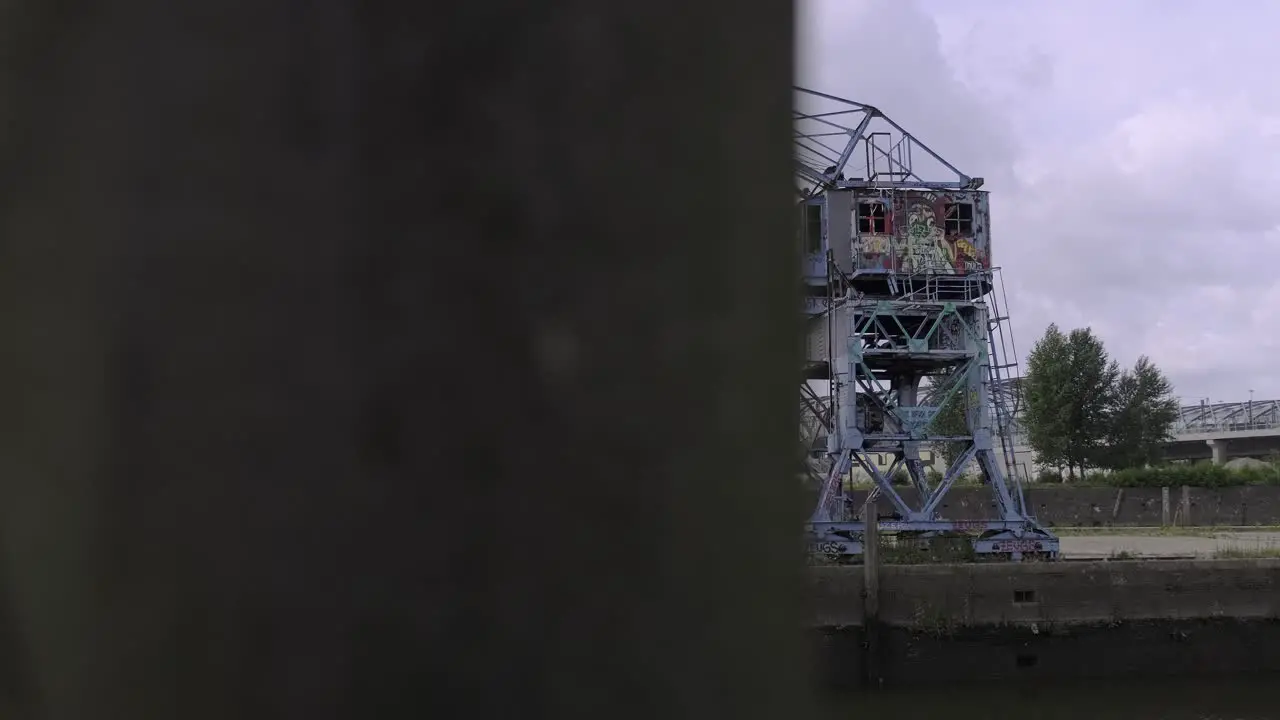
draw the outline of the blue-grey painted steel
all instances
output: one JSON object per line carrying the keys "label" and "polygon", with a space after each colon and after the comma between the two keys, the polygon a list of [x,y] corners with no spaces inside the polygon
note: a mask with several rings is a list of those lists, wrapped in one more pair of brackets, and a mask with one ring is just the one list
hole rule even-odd
{"label": "blue-grey painted steel", "polygon": [[[803,97],[835,103],[834,110],[797,109],[796,165],[805,226],[802,232],[809,351],[802,394],[802,435],[810,475],[820,482],[820,495],[807,527],[812,553],[843,558],[862,554],[865,522],[876,521],[881,532],[905,538],[960,534],[970,538],[976,553],[1017,559],[1058,557],[1059,541],[1027,512],[1009,438],[1018,387],[1009,370],[1017,365],[1006,345],[1007,319],[999,313],[997,273],[980,251],[987,228],[961,224],[965,217],[986,217],[972,212],[941,228],[929,214],[928,234],[892,230],[897,215],[910,205],[913,223],[936,205],[939,219],[958,203],[955,194],[938,199],[935,190],[975,191],[982,179],[964,175],[873,107],[801,90]],[[948,520],[941,511],[947,492],[971,464],[992,492],[996,517],[980,521]],[[865,474],[892,509],[892,518],[860,518],[849,502],[848,483],[855,470]],[[958,455],[937,481],[932,483],[921,458],[922,448],[944,442],[960,445]],[[950,399],[964,400],[963,428],[934,428],[939,413]],[[913,165],[910,147],[921,151],[954,179],[928,180]],[[892,481],[901,469],[919,500],[909,504]],[[853,171],[849,164],[859,146],[865,147],[866,167]],[[887,209],[873,219],[865,209],[873,199]],[[928,254],[911,246],[917,237],[929,241]],[[889,468],[881,468],[874,457],[892,456]],[[872,131],[872,120],[883,121],[889,130]],[[825,435],[825,452],[811,451]],[[842,113],[858,118],[841,125]],[[851,227],[849,213],[863,213]],[[826,392],[814,390],[814,382],[826,385]],[[821,233],[812,225],[821,214]],[[822,205],[820,214],[803,207]]]}

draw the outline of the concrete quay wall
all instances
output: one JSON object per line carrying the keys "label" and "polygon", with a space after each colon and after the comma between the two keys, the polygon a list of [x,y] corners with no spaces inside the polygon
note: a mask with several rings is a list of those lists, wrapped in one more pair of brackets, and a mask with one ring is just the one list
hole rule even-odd
{"label": "concrete quay wall", "polygon": [[[1280,618],[1280,559],[1013,563],[983,563],[952,565],[888,565],[880,567],[880,621],[888,625],[938,630],[983,625],[1030,624],[1040,625],[1105,623],[1129,620],[1204,619],[1222,618],[1253,619]],[[835,627],[861,624],[864,613],[862,566],[821,566],[812,568],[814,626]]]}
{"label": "concrete quay wall", "polygon": [[[1042,524],[1054,527],[1160,526],[1165,512],[1161,488],[1124,488],[1029,485],[1023,491],[1029,509]],[[1188,487],[1185,507],[1182,502],[1182,487],[1169,487],[1169,515],[1172,522],[1186,526],[1225,526],[1280,525],[1280,486],[1243,486],[1216,489]],[[950,491],[938,509],[945,518],[960,520],[974,520],[995,517],[995,505],[987,487],[958,487]],[[899,492],[910,505],[918,507],[914,488],[898,488]],[[888,515],[894,508],[883,495],[878,502],[880,513]],[[865,501],[866,490],[851,492],[856,507]]]}
{"label": "concrete quay wall", "polygon": [[851,689],[873,685],[909,685],[942,676],[959,682],[1084,677],[1201,676],[1280,671],[1280,559],[1248,560],[1061,562],[1055,563],[892,566],[880,567],[879,622],[864,623],[863,567],[813,567],[811,627],[821,681],[826,688]]}

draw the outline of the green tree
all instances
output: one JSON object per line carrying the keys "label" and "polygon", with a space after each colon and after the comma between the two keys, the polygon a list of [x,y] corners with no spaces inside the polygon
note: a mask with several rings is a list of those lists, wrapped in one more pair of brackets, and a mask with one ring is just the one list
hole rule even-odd
{"label": "green tree", "polygon": [[1050,325],[1029,356],[1026,380],[1026,410],[1024,424],[1029,442],[1040,463],[1065,469],[1070,477],[1082,476],[1088,468],[1101,466],[1105,461],[1115,401],[1116,384],[1120,374],[1118,364],[1110,359],[1102,342],[1089,328],[1076,329],[1065,335],[1056,325]]}
{"label": "green tree", "polygon": [[1150,466],[1158,462],[1161,446],[1172,437],[1172,432],[1179,410],[1178,399],[1174,397],[1172,384],[1159,368],[1145,356],[1140,356],[1132,369],[1124,372],[1117,380],[1108,441],[1107,466],[1114,469]]}
{"label": "green tree", "polygon": [[1101,340],[1088,328],[1073,330],[1067,338],[1070,350],[1072,378],[1067,451],[1068,469],[1078,468],[1082,476],[1089,467],[1103,467],[1106,461],[1114,411],[1117,384],[1120,374],[1119,364],[1110,358]]}
{"label": "green tree", "polygon": [[1068,390],[1071,378],[1070,353],[1067,338],[1055,324],[1050,324],[1042,338],[1037,341],[1028,357],[1027,372],[1023,381],[1024,403],[1022,423],[1028,443],[1034,451],[1038,463],[1061,469],[1066,465],[1068,426]]}
{"label": "green tree", "polygon": [[[970,394],[963,384],[948,397],[931,423],[929,432],[934,435],[951,436],[961,436],[970,434],[967,418],[970,399]],[[940,455],[948,467],[965,451],[970,443],[965,441],[937,441],[932,444],[934,451]],[[938,377],[935,382],[937,387],[947,386],[954,377],[954,370]]]}

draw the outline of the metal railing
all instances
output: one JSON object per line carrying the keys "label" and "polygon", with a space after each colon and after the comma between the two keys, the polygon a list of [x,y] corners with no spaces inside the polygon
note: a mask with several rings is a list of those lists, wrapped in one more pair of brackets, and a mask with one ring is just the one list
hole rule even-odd
{"label": "metal railing", "polygon": [[1205,402],[1180,408],[1179,414],[1174,426],[1174,435],[1257,431],[1280,428],[1280,400],[1263,400],[1229,403],[1213,403]]}

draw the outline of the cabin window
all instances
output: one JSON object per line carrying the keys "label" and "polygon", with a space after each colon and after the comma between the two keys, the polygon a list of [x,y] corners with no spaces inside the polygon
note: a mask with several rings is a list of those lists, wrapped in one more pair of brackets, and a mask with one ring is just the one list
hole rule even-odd
{"label": "cabin window", "polygon": [[945,208],[944,231],[949,235],[956,234],[964,236],[973,236],[974,208],[972,203],[946,203]]}
{"label": "cabin window", "polygon": [[858,228],[860,234],[886,234],[888,230],[886,207],[884,203],[872,202],[858,204]]}
{"label": "cabin window", "polygon": [[809,254],[819,254],[823,253],[822,234],[822,206],[818,204],[806,204],[805,209],[805,219],[804,223],[805,231],[806,249]]}

